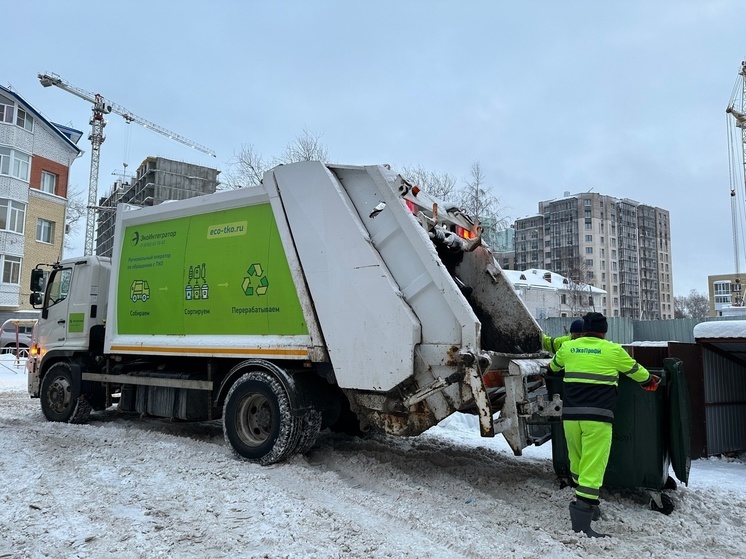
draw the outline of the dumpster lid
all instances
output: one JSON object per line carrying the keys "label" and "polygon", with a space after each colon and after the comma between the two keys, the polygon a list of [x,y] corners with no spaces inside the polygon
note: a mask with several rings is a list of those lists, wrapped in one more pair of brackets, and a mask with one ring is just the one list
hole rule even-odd
{"label": "dumpster lid", "polygon": [[732,321],[718,321],[706,322],[698,324],[694,327],[693,332],[696,343],[704,347],[728,356],[727,358],[733,361],[739,360],[746,361],[746,320],[734,320]]}

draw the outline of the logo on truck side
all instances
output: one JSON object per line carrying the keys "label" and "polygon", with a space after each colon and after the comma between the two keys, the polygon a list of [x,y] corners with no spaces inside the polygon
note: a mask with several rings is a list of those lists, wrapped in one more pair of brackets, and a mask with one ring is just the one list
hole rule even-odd
{"label": "logo on truck side", "polygon": [[[255,293],[260,296],[266,294],[270,283],[264,274],[260,263],[253,263],[247,270],[248,276],[243,279],[242,286],[242,290],[246,296],[251,296]],[[257,283],[252,285],[252,277],[256,279]]]}
{"label": "logo on truck side", "polygon": [[207,238],[211,239],[241,236],[246,235],[248,230],[248,225],[247,221],[240,221],[236,222],[226,223],[221,224],[211,225],[207,227]]}

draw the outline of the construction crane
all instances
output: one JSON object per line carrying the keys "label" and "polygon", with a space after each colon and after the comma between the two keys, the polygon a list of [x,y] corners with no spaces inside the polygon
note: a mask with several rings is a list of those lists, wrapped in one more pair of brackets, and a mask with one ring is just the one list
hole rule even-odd
{"label": "construction crane", "polygon": [[746,200],[746,145],[746,61],[742,61],[740,70],[726,111],[729,145],[729,170],[733,242],[735,270],[735,284],[731,289],[732,293],[731,302],[733,306],[742,306],[744,302],[740,277],[741,239],[743,239],[743,205]]}
{"label": "construction crane", "polygon": [[92,93],[77,87],[62,79],[59,75],[52,73],[38,74],[41,85],[45,87],[56,86],[91,103],[93,114],[90,121],[91,131],[89,138],[91,142],[91,165],[90,169],[85,239],[84,254],[88,256],[93,254],[93,250],[95,226],[95,215],[97,200],[100,153],[100,149],[105,139],[103,132],[106,122],[103,115],[113,113],[122,116],[127,123],[135,122],[146,128],[211,156],[217,156],[214,151],[134,114],[122,106],[108,100],[98,93]]}

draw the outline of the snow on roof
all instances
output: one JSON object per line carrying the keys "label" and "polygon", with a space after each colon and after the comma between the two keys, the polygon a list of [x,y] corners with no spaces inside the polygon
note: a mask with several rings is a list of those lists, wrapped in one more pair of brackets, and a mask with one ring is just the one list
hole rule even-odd
{"label": "snow on roof", "polygon": [[535,276],[524,271],[512,270],[502,270],[503,274],[509,279],[514,286],[523,286],[540,289],[556,289],[558,286],[550,284],[540,276]]}
{"label": "snow on roof", "polygon": [[746,338],[746,321],[742,320],[733,320],[729,321],[715,321],[699,323],[694,327],[693,332],[695,340],[702,338]]}
{"label": "snow on roof", "polygon": [[543,269],[528,269],[523,271],[511,270],[502,270],[508,279],[512,282],[514,286],[529,286],[541,289],[570,290],[586,291],[595,294],[607,294],[605,290],[587,284],[577,283],[559,274]]}

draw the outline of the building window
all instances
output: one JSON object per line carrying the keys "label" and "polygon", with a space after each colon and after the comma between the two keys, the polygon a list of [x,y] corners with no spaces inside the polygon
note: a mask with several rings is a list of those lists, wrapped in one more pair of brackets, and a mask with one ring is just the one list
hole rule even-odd
{"label": "building window", "polygon": [[25,205],[19,202],[6,199],[0,197],[0,230],[15,232],[20,234],[24,234],[25,210]]}
{"label": "building window", "polygon": [[54,194],[56,190],[57,176],[53,174],[46,171],[42,171],[41,178],[40,190],[44,192]]}
{"label": "building window", "polygon": [[585,261],[586,265],[591,266],[593,266],[593,260],[591,259],[586,259]]}
{"label": "building window", "polygon": [[0,122],[13,123],[14,106],[14,102],[10,99],[0,94]]}
{"label": "building window", "polygon": [[40,242],[52,244],[54,237],[54,222],[42,219],[38,219],[37,223],[36,234],[36,240]]}
{"label": "building window", "polygon": [[16,124],[21,127],[30,132],[34,131],[33,130],[33,116],[29,115],[24,109],[19,106],[17,112]]}
{"label": "building window", "polygon": [[9,175],[27,182],[29,180],[30,156],[9,148],[0,147],[0,174]]}
{"label": "building window", "polygon": [[2,283],[13,284],[18,285],[20,276],[21,258],[14,256],[3,255],[2,270],[3,270]]}
{"label": "building window", "polygon": [[588,254],[593,254],[593,247],[586,247],[585,249],[585,253]]}
{"label": "building window", "polygon": [[588,242],[592,242],[593,238],[592,239],[592,235],[585,235],[585,241]]}
{"label": "building window", "polygon": [[592,201],[589,199],[585,199],[584,202],[584,206],[590,206],[592,205]]}
{"label": "building window", "polygon": [[724,295],[728,294],[729,295],[731,291],[730,286],[730,281],[716,281],[713,287],[714,295]]}

